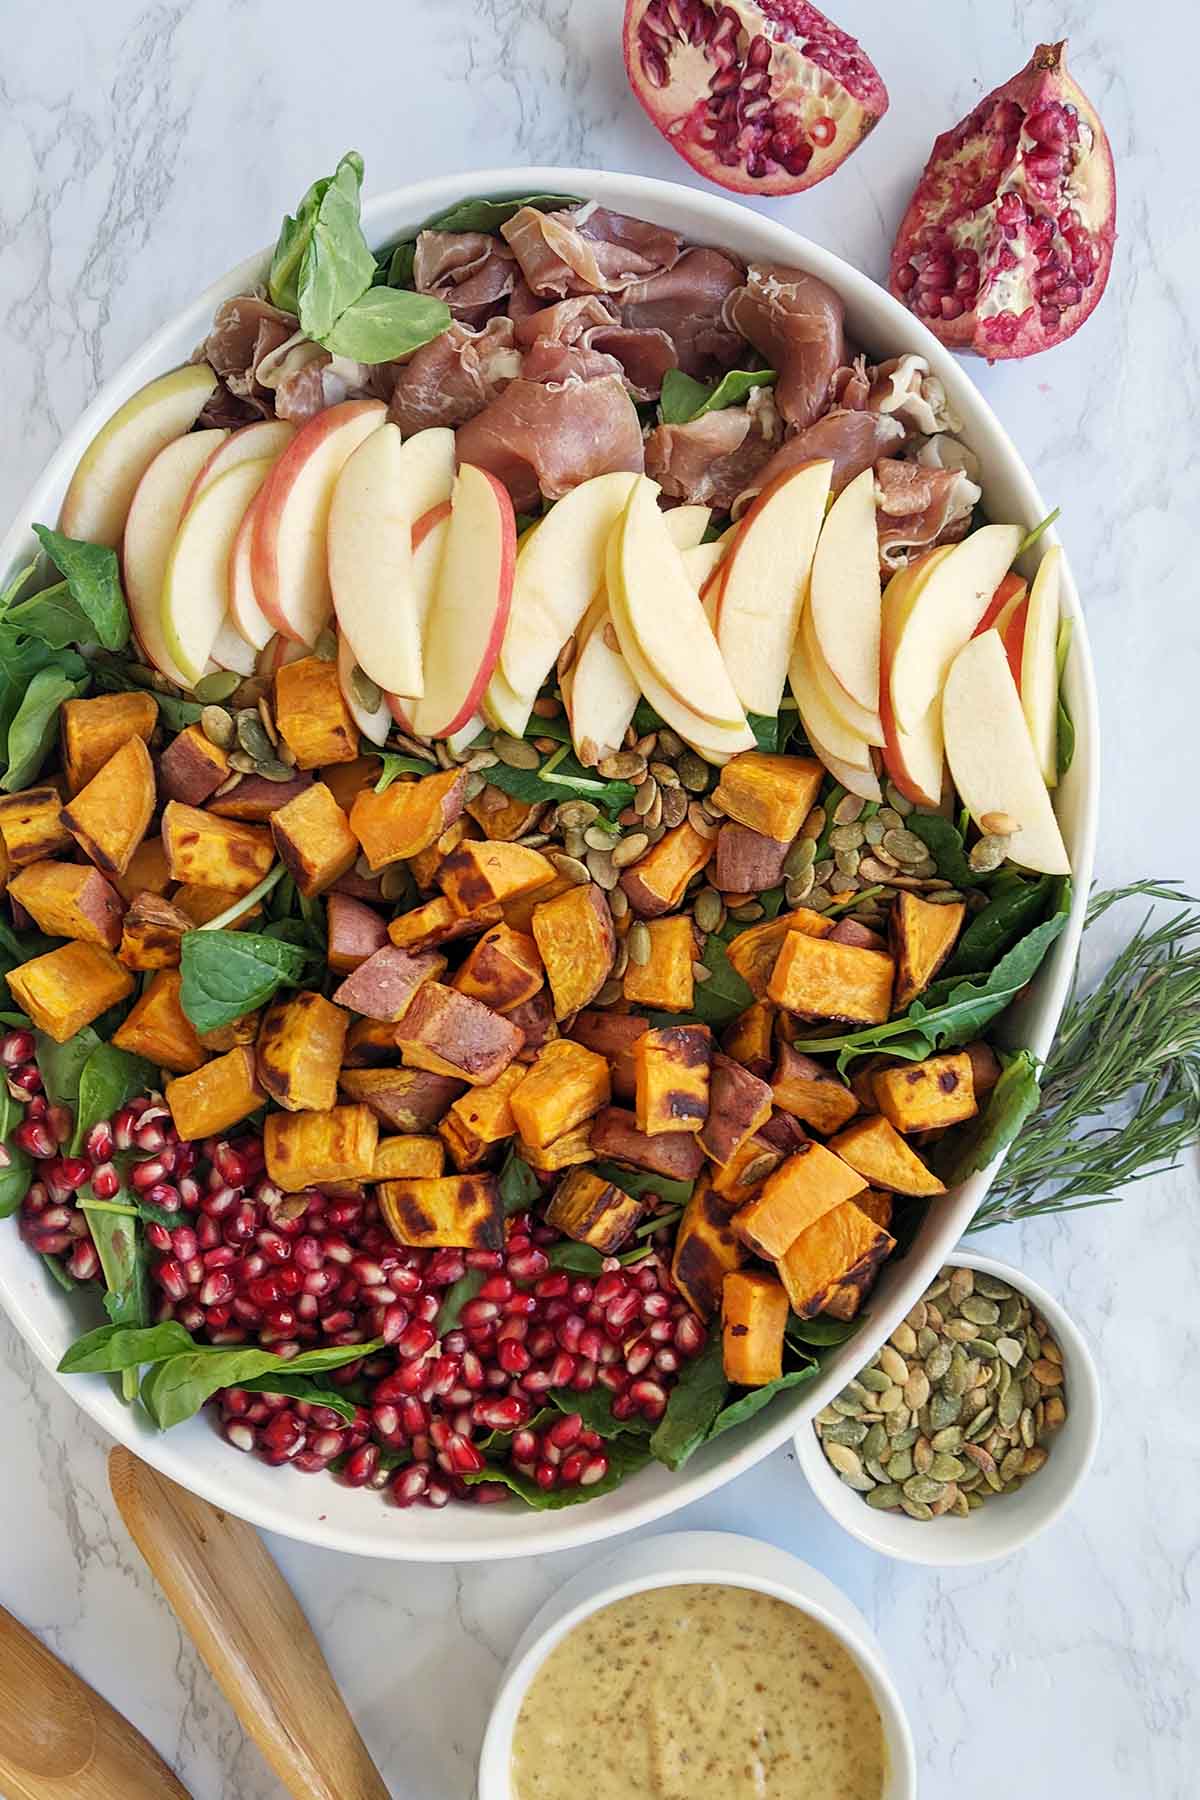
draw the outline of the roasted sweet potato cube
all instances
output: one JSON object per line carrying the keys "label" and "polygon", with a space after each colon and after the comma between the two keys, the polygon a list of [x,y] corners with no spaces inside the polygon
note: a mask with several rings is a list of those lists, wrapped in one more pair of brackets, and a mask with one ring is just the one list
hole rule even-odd
{"label": "roasted sweet potato cube", "polygon": [[854,1121],[830,1141],[829,1149],[862,1175],[870,1185],[898,1193],[921,1197],[929,1197],[945,1193],[945,1187],[906,1143],[887,1118],[877,1114]]}
{"label": "roasted sweet potato cube", "polygon": [[480,827],[485,838],[497,841],[515,841],[529,826],[529,820],[537,807],[508,795],[501,789],[489,783],[466,806],[467,811]]}
{"label": "roasted sweet potato cube", "polygon": [[348,974],[359,967],[376,951],[389,943],[386,920],[369,905],[344,895],[331,892],[326,902],[327,958],[329,968],[336,973]]}
{"label": "roasted sweet potato cube", "polygon": [[823,1311],[830,1297],[848,1284],[865,1288],[895,1246],[895,1240],[851,1200],[847,1200],[820,1216],[799,1235],[775,1264],[793,1311],[805,1319]]}
{"label": "roasted sweet potato cube", "polygon": [[772,1082],[774,1105],[824,1135],[836,1132],[859,1111],[859,1103],[851,1089],[835,1074],[814,1059],[797,1051],[787,1044],[780,1044]]}
{"label": "roasted sweet potato cube", "polygon": [[770,1143],[760,1131],[742,1145],[726,1165],[712,1165],[708,1172],[714,1192],[734,1206],[743,1205],[760,1192],[764,1182],[784,1161],[788,1151]]}
{"label": "roasted sweet potato cube", "polygon": [[199,724],[194,724],[181,731],[164,751],[159,763],[159,775],[164,798],[181,801],[192,806],[202,806],[229,777],[230,765],[227,753],[207,738]]}
{"label": "roasted sweet potato cube", "polygon": [[418,888],[422,890],[429,890],[434,884],[437,871],[445,857],[464,840],[476,837],[480,834],[472,819],[464,814],[451,825],[428,847],[409,859],[409,869]]}
{"label": "roasted sweet potato cube", "polygon": [[530,1062],[546,1043],[556,1040],[560,1034],[554,1015],[553,1000],[544,986],[527,1000],[507,1010],[504,1016],[523,1033],[524,1042],[518,1056],[522,1062]]}
{"label": "roasted sweet potato cube", "polygon": [[621,884],[635,913],[643,919],[660,916],[672,911],[678,906],[691,880],[704,869],[716,850],[716,836],[704,836],[687,819],[671,829],[621,876]]}
{"label": "roasted sweet potato cube", "polygon": [[486,840],[463,842],[442,861],[437,873],[437,882],[458,913],[469,914],[486,905],[497,904],[544,886],[555,873],[554,867],[540,851],[520,844]]}
{"label": "roasted sweet potato cube", "polygon": [[329,788],[338,804],[348,816],[358,794],[368,789],[373,789],[380,777],[383,767],[381,755],[368,754],[343,763],[336,763],[317,769],[316,778]]}
{"label": "roasted sweet potato cube", "polygon": [[343,1068],[354,1069],[396,1067],[399,1062],[399,1051],[395,1041],[395,1031],[392,1023],[363,1019],[352,1022],[343,1055]]}
{"label": "roasted sweet potato cube", "polygon": [[117,751],[94,777],[63,808],[61,820],[93,863],[109,876],[123,874],[150,826],[156,804],[155,772],[145,741],[139,736],[133,736]]}
{"label": "roasted sweet potato cube", "polygon": [[474,1173],[436,1179],[412,1178],[382,1181],[377,1189],[377,1198],[387,1226],[399,1243],[419,1247],[457,1247],[495,1251],[502,1248],[504,1240],[503,1208],[496,1179],[491,1174]]}
{"label": "roasted sweet potato cube", "polygon": [[[232,890],[203,887],[189,882],[174,888],[170,897],[173,905],[188,917],[191,927],[197,929],[218,917],[242,898]],[[256,904],[223,929],[240,930],[252,927],[254,921],[260,918],[262,913],[261,904]]]}
{"label": "roasted sweet potato cube", "polygon": [[515,932],[531,933],[533,913],[536,907],[558,897],[571,889],[575,884],[570,877],[556,871],[551,879],[539,887],[504,901],[501,906],[501,914],[504,922]]}
{"label": "roasted sweet potato cube", "polygon": [[700,1143],[709,1159],[722,1166],[770,1119],[773,1104],[771,1086],[722,1053],[715,1053],[712,1060],[708,1114],[700,1133]]}
{"label": "roasted sweet potato cube", "polygon": [[255,1057],[252,1047],[241,1045],[209,1061],[191,1073],[181,1075],[165,1085],[164,1096],[179,1135],[184,1140],[197,1140],[226,1131],[265,1104],[266,1094],[258,1083]]}
{"label": "roasted sweet potato cube", "polygon": [[774,1055],[774,1032],[776,1013],[774,1007],[764,1000],[758,1000],[740,1014],[726,1030],[722,1039],[722,1046],[726,1054],[758,1077],[765,1080],[770,1076]]}
{"label": "roasted sweet potato cube", "polygon": [[275,719],[279,732],[295,756],[298,768],[305,770],[328,764],[349,763],[358,760],[358,733],[341,691],[336,663],[311,655],[279,667],[274,680]]}
{"label": "roasted sweet potato cube", "polygon": [[346,816],[324,783],[316,782],[285,803],[270,818],[270,828],[276,850],[292,875],[300,892],[310,898],[324,891],[352,868],[359,854],[359,847]]}
{"label": "roasted sweet potato cube", "polygon": [[868,1188],[853,1196],[854,1203],[878,1225],[886,1230],[890,1230],[894,1209],[894,1198],[892,1194],[882,1190]]}
{"label": "roasted sweet potato cube", "polygon": [[832,921],[810,909],[801,907],[739,933],[731,942],[727,952],[730,963],[759,1000],[764,998],[781,949],[790,934],[796,932],[822,938],[832,931]]}
{"label": "roasted sweet potato cube", "polygon": [[383,1124],[398,1133],[431,1133],[451,1105],[464,1092],[465,1082],[435,1072],[406,1068],[343,1068],[338,1081],[342,1094],[351,1101],[366,1104]]}
{"label": "roasted sweet potato cube", "polygon": [[61,1044],[133,991],[133,977],[105,947],[81,941],[70,941],[9,971],[6,978],[12,995],[36,1027]]}
{"label": "roasted sweet potato cube", "polygon": [[881,1071],[873,1078],[878,1109],[900,1133],[911,1133],[943,1128],[974,1116],[978,1110],[974,1094],[971,1061],[965,1050],[931,1057],[919,1063],[910,1063]]}
{"label": "roasted sweet potato cube", "polygon": [[160,1068],[176,1074],[185,1074],[200,1068],[207,1059],[207,1053],[180,1004],[181,978],[177,970],[163,969],[153,976],[112,1038],[115,1047],[146,1058]]}
{"label": "roasted sweet potato cube", "polygon": [[271,1005],[263,1016],[257,1041],[258,1081],[265,1092],[287,1111],[322,1111],[333,1107],[337,1102],[338,1079],[349,1022],[348,1013],[316,992],[304,990]]}
{"label": "roasted sweet potato cube", "polygon": [[391,921],[388,928],[389,939],[399,947],[414,951],[426,949],[464,937],[479,935],[502,920],[499,908],[492,906],[482,908],[478,914],[459,916],[447,898],[439,896],[411,909]]}
{"label": "roasted sweet potato cube", "polygon": [[701,1318],[711,1319],[721,1303],[722,1284],[727,1274],[741,1267],[748,1253],[731,1229],[732,1206],[729,1201],[716,1192],[706,1173],[698,1181],[679,1223],[672,1260],[672,1278],[688,1303]]}
{"label": "roasted sweet potato cube", "polygon": [[248,1013],[226,1025],[197,1034],[201,1045],[209,1052],[223,1054],[241,1045],[252,1045],[256,1042],[261,1019],[261,1009]]}
{"label": "roasted sweet potato cube", "polygon": [[135,851],[123,875],[113,878],[113,885],[126,903],[131,902],[139,892],[149,892],[164,896],[172,884],[165,849],[160,835],[155,834],[145,838]]}
{"label": "roasted sweet potato cube", "polygon": [[706,1025],[683,1025],[651,1029],[638,1040],[635,1049],[636,1081],[635,1106],[638,1128],[650,1135],[671,1131],[700,1132],[708,1113],[712,1039]]}
{"label": "roasted sweet potato cube", "polygon": [[0,797],[0,837],[3,841],[10,872],[53,857],[62,851],[75,849],[72,837],[61,817],[62,801],[55,787],[44,785]]}
{"label": "roasted sweet potato cube", "polygon": [[403,1018],[422,984],[436,979],[445,971],[447,959],[433,951],[411,953],[387,942],[340,983],[333,997],[338,1004],[371,1019],[394,1023]]}
{"label": "roasted sweet potato cube", "polygon": [[734,1231],[750,1249],[769,1260],[778,1259],[792,1242],[815,1218],[861,1191],[867,1185],[862,1176],[821,1145],[811,1141],[799,1146],[764,1183],[758,1195],[734,1215]]}
{"label": "roasted sweet potato cube", "polygon": [[576,1241],[590,1244],[604,1255],[613,1254],[626,1240],[647,1211],[647,1204],[585,1168],[574,1168],[560,1182],[546,1211],[546,1222]]}
{"label": "roasted sweet potato cube", "polygon": [[449,1150],[456,1169],[463,1171],[480,1166],[496,1151],[498,1145],[515,1135],[516,1125],[510,1103],[512,1092],[525,1077],[525,1066],[514,1062],[496,1081],[486,1086],[469,1089],[454,1102],[438,1127],[440,1135]]}
{"label": "roasted sweet potato cube", "polygon": [[723,767],[714,798],[729,818],[768,836],[789,843],[799,832],[818,795],[826,771],[815,758],[787,756],[750,751],[735,756]]}
{"label": "roasted sweet potato cube", "polygon": [[532,1146],[517,1138],[517,1150],[521,1157],[539,1174],[550,1175],[568,1167],[584,1164],[594,1160],[596,1154],[591,1143],[592,1121],[588,1120],[563,1135],[547,1146]]}
{"label": "roasted sweet potato cube", "polygon": [[163,810],[162,835],[173,880],[201,888],[222,889],[236,897],[245,894],[266,876],[276,857],[270,830],[215,817],[204,811],[171,800]]}
{"label": "roasted sweet potato cube", "polygon": [[624,980],[624,997],[632,1003],[651,1008],[672,1011],[691,1011],[694,998],[693,963],[697,954],[695,930],[690,915],[680,913],[650,920],[645,924],[650,940],[650,953],[645,963],[639,964],[631,957],[627,965]]}
{"label": "roasted sweet potato cube", "polygon": [[791,931],[783,941],[767,988],[768,997],[778,1005],[810,1018],[860,1024],[884,1023],[889,1018],[894,968],[891,956],[811,936],[802,931]]}
{"label": "roasted sweet potato cube", "polygon": [[327,1110],[267,1114],[263,1137],[268,1178],[287,1193],[332,1182],[371,1180],[378,1139],[378,1119],[366,1105],[339,1105]]}
{"label": "roasted sweet potato cube", "polygon": [[616,939],[612,918],[604,891],[591,882],[574,887],[533,909],[532,929],[554,998],[556,1018],[562,1019],[591,1003],[608,979],[615,957]]}
{"label": "roasted sweet potato cube", "polygon": [[799,1123],[786,1113],[775,1110],[770,1118],[760,1129],[757,1136],[787,1155],[801,1148],[808,1140],[808,1135]]}
{"label": "roasted sweet potato cube", "polygon": [[438,1137],[405,1134],[380,1139],[377,1145],[372,1179],[376,1181],[393,1180],[408,1178],[439,1178],[443,1173],[445,1154],[443,1144]]}
{"label": "roasted sweet potato cube", "polygon": [[722,1358],[725,1377],[737,1385],[751,1387],[763,1386],[781,1377],[785,1325],[789,1312],[788,1296],[780,1280],[764,1271],[738,1270],[725,1275],[722,1290]]}
{"label": "roasted sweet potato cube", "polygon": [[779,885],[783,876],[783,864],[790,848],[790,842],[777,840],[731,819],[718,832],[715,866],[710,878],[717,889],[726,893],[759,893]]}
{"label": "roasted sweet potato cube", "polygon": [[973,1091],[977,1101],[982,1100],[996,1085],[1002,1072],[999,1060],[989,1044],[981,1040],[975,1040],[964,1047],[971,1064]]}
{"label": "roasted sweet potato cube", "polygon": [[606,1059],[609,1063],[613,1097],[622,1100],[633,1100],[636,1092],[636,1073],[634,1052],[637,1041],[650,1028],[647,1020],[635,1015],[601,1010],[579,1012],[571,1028],[572,1037]]}
{"label": "roasted sweet potato cube", "polygon": [[544,970],[536,944],[531,935],[516,932],[502,922],[487,931],[470,952],[454,978],[452,985],[502,1013],[507,1013],[537,992],[544,984]]}
{"label": "roasted sweet potato cube", "polygon": [[118,958],[129,968],[142,971],[176,967],[180,964],[182,936],[194,928],[186,912],[163,897],[148,892],[137,895],[125,915]]}
{"label": "roasted sweet potato cube", "polygon": [[890,913],[889,932],[896,973],[893,1006],[897,1012],[904,1010],[930,983],[953,949],[965,917],[965,903],[934,905],[909,891],[899,890]]}
{"label": "roasted sweet potato cube", "polygon": [[670,1132],[649,1136],[638,1129],[636,1115],[630,1110],[609,1106],[599,1111],[592,1122],[591,1143],[594,1154],[599,1158],[617,1161],[674,1180],[696,1180],[704,1164],[704,1156],[698,1137],[691,1133]]}
{"label": "roasted sweet potato cube", "polygon": [[494,1081],[512,1062],[523,1041],[519,1030],[482,1003],[433,980],[422,984],[396,1029],[396,1041],[405,1065],[461,1079],[475,1087]]}
{"label": "roasted sweet potato cube", "polygon": [[397,781],[380,793],[366,788],[355,797],[350,814],[350,826],[374,871],[399,860],[409,858],[430,847],[461,814],[468,774],[457,767],[412,781]]}
{"label": "roasted sweet potato cube", "polygon": [[513,1092],[510,1103],[520,1136],[529,1143],[542,1148],[594,1115],[611,1097],[610,1075],[606,1059],[571,1039],[558,1039],[544,1047]]}
{"label": "roasted sweet potato cube", "polygon": [[131,737],[138,736],[148,744],[158,724],[158,708],[152,694],[144,691],[102,695],[63,703],[59,715],[63,765],[69,794],[77,794]]}
{"label": "roasted sweet potato cube", "polygon": [[260,775],[244,775],[237,785],[227,793],[208,802],[208,810],[218,816],[250,823],[268,824],[276,813],[311,787],[314,778],[308,773],[297,773],[290,781],[273,781]]}
{"label": "roasted sweet potato cube", "polygon": [[7,888],[12,898],[22,906],[40,930],[52,937],[70,938],[102,945],[113,951],[120,941],[124,903],[116,889],[93,866],[42,860],[12,874]]}
{"label": "roasted sweet potato cube", "polygon": [[885,952],[889,949],[886,938],[854,918],[846,917],[840,919],[828,935],[830,942],[843,944]]}

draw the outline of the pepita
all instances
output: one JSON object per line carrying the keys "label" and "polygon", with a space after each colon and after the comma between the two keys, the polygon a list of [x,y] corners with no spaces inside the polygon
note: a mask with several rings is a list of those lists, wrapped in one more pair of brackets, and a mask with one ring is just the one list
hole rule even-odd
{"label": "pepita", "polygon": [[518,739],[501,732],[493,735],[492,748],[494,753],[504,765],[515,769],[530,770],[538,768],[541,758],[534,745],[523,739]]}
{"label": "pepita", "polygon": [[649,847],[649,837],[644,833],[634,832],[620,840],[612,849],[610,853],[612,865],[616,869],[626,868],[634,864],[645,852]]}
{"label": "pepita", "polygon": [[242,678],[234,672],[225,670],[216,670],[202,677],[195,685],[193,692],[195,699],[205,705],[212,703],[219,703],[230,698],[241,684]]}
{"label": "pepita", "polygon": [[201,730],[208,741],[224,751],[233,748],[236,735],[235,721],[229,712],[213,703],[203,707],[200,719]]}
{"label": "pepita", "polygon": [[652,952],[652,941],[648,926],[640,920],[631,926],[625,941],[628,951],[629,959],[641,968],[649,963]]}

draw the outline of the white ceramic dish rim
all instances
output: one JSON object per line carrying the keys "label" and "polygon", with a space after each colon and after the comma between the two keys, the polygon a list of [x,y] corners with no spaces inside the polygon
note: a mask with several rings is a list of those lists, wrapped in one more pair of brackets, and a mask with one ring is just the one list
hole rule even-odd
{"label": "white ceramic dish rim", "polygon": [[1088,1342],[1060,1302],[1040,1284],[1006,1262],[965,1251],[954,1251],[950,1261],[1010,1283],[1030,1301],[1050,1325],[1066,1360],[1069,1421],[1077,1421],[1077,1431],[1068,1442],[1061,1435],[1055,1440],[1048,1469],[1056,1459],[1070,1458],[1070,1476],[1057,1492],[1031,1484],[1021,1490],[1020,1502],[993,1503],[965,1518],[920,1522],[872,1511],[858,1494],[841,1482],[821,1451],[811,1419],[803,1421],[793,1437],[798,1463],[815,1497],[834,1521],[865,1546],[894,1560],[934,1567],[961,1567],[999,1560],[1017,1552],[1059,1520],[1071,1504],[1090,1471],[1102,1429],[1102,1388]]}
{"label": "white ceramic dish rim", "polygon": [[[919,1248],[885,1272],[860,1336],[830,1357],[820,1378],[793,1399],[782,1398],[745,1426],[702,1449],[679,1475],[652,1464],[610,1494],[555,1513],[504,1506],[397,1511],[329,1480],[302,1481],[232,1452],[202,1418],[159,1436],[97,1378],[63,1378],[67,1391],[97,1424],[173,1480],[262,1528],[323,1547],[369,1556],[421,1561],[480,1560],[534,1554],[591,1543],[659,1519],[731,1480],[778,1447],[839,1388],[911,1306],[966,1227],[986,1192],[993,1170],[974,1176],[932,1211]],[[831,283],[846,302],[850,332],[881,353],[921,352],[941,381],[984,468],[985,496],[1030,528],[1048,511],[1014,446],[963,368],[919,322],[867,276],[780,223],[725,198],[661,180],[594,170],[547,166],[479,170],[446,176],[380,196],[363,209],[369,239],[387,243],[469,193],[578,192],[620,211],[674,226],[695,241],[726,245],[743,256],[793,261]],[[1026,998],[1010,1012],[1012,1034],[1042,1057],[1049,1048],[1074,968],[1093,865],[1098,807],[1099,751],[1095,684],[1078,597],[1067,569],[1063,603],[1075,626],[1065,688],[1079,735],[1075,763],[1060,790],[1060,810],[1075,872],[1074,901],[1068,922]],[[184,360],[203,339],[217,303],[263,278],[269,252],[259,252],[225,275],[154,335],[103,388],[51,459],[0,546],[0,571],[30,553],[32,520],[53,518],[78,457],[103,421],[147,380]],[[12,1228],[0,1234],[0,1301],[44,1366],[52,1373],[76,1330],[87,1328],[82,1311],[48,1282]],[[1038,551],[1059,540],[1050,529]]]}
{"label": "white ceramic dish rim", "polygon": [[908,1717],[877,1640],[857,1608],[822,1572],[774,1545],[745,1535],[716,1531],[690,1531],[653,1536],[621,1549],[580,1572],[546,1601],[524,1631],[501,1677],[480,1754],[478,1800],[511,1800],[511,1744],[517,1718],[530,1684],[552,1651],[587,1617],[633,1594],[674,1586],[706,1584],[747,1588],[781,1600],[822,1624],[847,1649],[872,1688],[881,1715],[890,1763],[884,1800],[916,1800],[915,1748]]}

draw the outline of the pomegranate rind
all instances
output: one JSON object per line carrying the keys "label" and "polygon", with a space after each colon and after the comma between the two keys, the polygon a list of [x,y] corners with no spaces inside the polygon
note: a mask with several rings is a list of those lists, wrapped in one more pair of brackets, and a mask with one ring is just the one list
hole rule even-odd
{"label": "pomegranate rind", "polygon": [[[889,97],[881,76],[858,43],[805,0],[626,0],[623,45],[628,82],[644,111],[672,148],[702,176],[733,192],[770,196],[799,193],[827,178],[862,143],[888,108]],[[729,75],[734,66],[742,70],[740,83]],[[787,164],[772,154],[773,148],[786,155]]]}
{"label": "pomegranate rind", "polygon": [[1039,46],[1019,74],[983,98],[963,120],[937,138],[900,226],[891,256],[888,288],[947,346],[998,361],[1033,355],[1071,337],[1088,318],[1105,290],[1114,251],[1116,187],[1111,147],[1095,109],[1067,71],[1064,42]]}

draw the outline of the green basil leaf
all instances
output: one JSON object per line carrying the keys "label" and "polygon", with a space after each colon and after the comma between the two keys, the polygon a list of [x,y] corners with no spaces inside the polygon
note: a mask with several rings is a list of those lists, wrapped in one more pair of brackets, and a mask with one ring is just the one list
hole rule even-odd
{"label": "green basil leaf", "polygon": [[499,1188],[504,1214],[508,1216],[530,1211],[541,1197],[541,1186],[532,1168],[511,1148],[507,1155],[499,1177]]}
{"label": "green basil leaf", "polygon": [[267,1002],[282,985],[298,985],[315,961],[310,949],[266,933],[228,932],[199,930],[185,933],[181,942],[181,1006],[199,1033],[210,1031],[232,1023]]}
{"label": "green basil leaf", "polygon": [[702,1351],[686,1364],[668,1399],[666,1410],[651,1436],[650,1449],[655,1458],[674,1471],[680,1469],[706,1439],[727,1401],[730,1385],[724,1373],[720,1330],[714,1330]]}
{"label": "green basil leaf", "polygon": [[599,1385],[585,1392],[577,1392],[571,1389],[550,1390],[547,1397],[560,1412],[567,1415],[577,1414],[582,1418],[584,1428],[596,1432],[607,1440],[630,1435],[650,1435],[652,1428],[649,1422],[639,1415],[627,1420],[618,1421],[613,1417],[611,1405],[612,1395],[605,1387]]}
{"label": "green basil leaf", "polygon": [[661,415],[664,424],[683,424],[709,413],[742,403],[755,388],[775,385],[777,372],[767,369],[756,371],[731,370],[718,383],[708,384],[698,381],[677,369],[667,371],[663,379],[661,399]]}
{"label": "green basil leaf", "polygon": [[405,357],[446,330],[452,321],[447,304],[432,296],[386,286],[368,288],[342,312],[320,340],[330,351],[365,364],[374,365]]}
{"label": "green basil leaf", "polygon": [[[144,1406],[159,1429],[165,1430],[195,1415],[213,1394],[224,1388],[242,1386],[256,1377],[278,1375],[281,1360],[270,1351],[250,1346],[219,1347],[198,1346],[189,1352],[175,1355],[151,1368],[142,1383],[141,1393]],[[302,1352],[282,1365],[289,1377],[329,1371],[372,1354],[384,1345],[381,1338],[354,1345],[325,1347]]]}
{"label": "green basil leaf", "polygon": [[108,651],[120,651],[129,643],[130,620],[121,584],[116,553],[110,547],[70,538],[43,525],[35,524],[33,530],[47,555],[63,576],[72,599],[89,621],[96,641]]}
{"label": "green basil leaf", "polygon": [[419,776],[425,776],[437,772],[436,765],[412,756],[388,752],[371,752],[380,755],[382,770],[373,790],[377,793],[381,793],[391,786],[402,773],[413,773]]}
{"label": "green basil leaf", "polygon": [[938,876],[959,888],[980,886],[985,877],[971,868],[966,854],[963,837],[953,823],[937,814],[922,814],[915,811],[904,820],[906,827],[924,842],[937,865]]}
{"label": "green basil leaf", "polygon": [[12,607],[5,616],[5,625],[58,650],[91,640],[93,634],[89,619],[72,597],[67,584],[60,583]]}
{"label": "green basil leaf", "polygon": [[435,1322],[435,1332],[440,1337],[458,1325],[463,1306],[477,1295],[486,1277],[485,1271],[477,1268],[468,1268],[463,1275],[445,1291]]}
{"label": "green basil leaf", "polygon": [[812,1380],[818,1372],[817,1364],[813,1363],[806,1367],[789,1371],[773,1382],[748,1391],[722,1409],[717,1415],[708,1434],[708,1441],[747,1421],[768,1405],[779,1393]]}
{"label": "green basil leaf", "polygon": [[1039,1105],[1040,1087],[1037,1062],[1029,1051],[1023,1050],[1011,1056],[1002,1056],[1004,1068],[982,1112],[971,1122],[943,1141],[933,1159],[938,1172],[948,1186],[958,1185],[974,1173],[985,1169],[1012,1143]]}
{"label": "green basil leaf", "polygon": [[79,1081],[75,1129],[71,1146],[72,1154],[78,1155],[88,1134],[96,1123],[108,1119],[130,1099],[158,1085],[158,1075],[155,1066],[145,1059],[122,1050],[108,1043],[101,1043],[89,1056],[82,1068]]}
{"label": "green basil leaf", "polygon": [[86,691],[89,679],[72,680],[55,664],[40,669],[30,680],[9,727],[7,745],[8,766],[0,786],[5,792],[13,792],[31,784],[39,772],[55,740],[60,706],[63,701],[79,697]]}
{"label": "green basil leaf", "polygon": [[1044,912],[1051,885],[1050,877],[1042,876],[1031,881],[1013,872],[1011,878],[993,884],[989,904],[972,918],[960,937],[943,971],[943,977],[980,973],[990,968]]}
{"label": "green basil leaf", "polygon": [[201,1348],[181,1324],[172,1320],[155,1325],[139,1327],[110,1323],[82,1335],[67,1349],[58,1366],[59,1373],[108,1373],[155,1364]]}
{"label": "green basil leaf", "polygon": [[535,1481],[508,1465],[490,1465],[481,1471],[462,1477],[468,1485],[496,1482],[503,1484],[535,1511],[557,1510],[596,1498],[614,1490],[631,1474],[647,1465],[651,1458],[643,1440],[628,1435],[608,1441],[604,1452],[609,1464],[607,1473],[601,1480],[585,1487],[576,1484],[544,1490]]}
{"label": "green basil leaf", "polygon": [[296,285],[298,316],[305,335],[323,343],[342,313],[372,284],[376,261],[365,240],[360,221],[360,193],[363,174],[362,158],[354,151],[341,158],[334,175],[317,202],[300,259]]}

